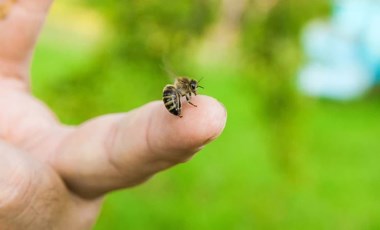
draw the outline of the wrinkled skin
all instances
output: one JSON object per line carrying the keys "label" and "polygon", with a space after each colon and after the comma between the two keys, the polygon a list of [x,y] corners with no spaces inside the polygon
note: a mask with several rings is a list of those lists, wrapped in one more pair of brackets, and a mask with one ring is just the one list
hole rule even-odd
{"label": "wrinkled skin", "polygon": [[[127,113],[106,115],[86,122],[77,127],[67,126],[59,122],[51,111],[40,101],[31,95],[29,89],[29,68],[34,46],[50,4],[51,0],[17,0],[11,7],[6,18],[0,20],[0,225],[2,229],[90,229],[95,222],[101,206],[102,196],[116,189],[128,188],[143,182],[158,172],[187,160],[207,143],[216,138],[223,130],[226,119],[226,112],[219,102],[207,96],[199,96],[192,98],[198,109],[184,105],[185,116],[181,119],[168,113],[160,100],[150,103]],[[0,0],[1,5],[5,0]]]}

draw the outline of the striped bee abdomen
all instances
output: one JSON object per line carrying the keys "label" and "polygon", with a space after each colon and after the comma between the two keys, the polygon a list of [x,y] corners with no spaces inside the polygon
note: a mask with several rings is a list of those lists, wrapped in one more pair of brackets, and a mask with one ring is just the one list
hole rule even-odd
{"label": "striped bee abdomen", "polygon": [[182,110],[181,103],[181,96],[176,88],[172,85],[166,85],[163,91],[163,101],[165,106],[168,111],[174,115],[182,117],[181,116],[181,108]]}

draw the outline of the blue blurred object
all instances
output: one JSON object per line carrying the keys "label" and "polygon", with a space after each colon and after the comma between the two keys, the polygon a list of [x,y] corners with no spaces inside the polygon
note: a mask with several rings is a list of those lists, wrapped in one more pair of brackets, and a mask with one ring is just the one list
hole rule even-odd
{"label": "blue blurred object", "polygon": [[298,84],[300,89],[306,94],[318,97],[325,97],[340,100],[347,100],[359,97],[374,85],[380,81],[380,0],[335,0],[333,3],[333,11],[332,16],[329,21],[316,20],[312,22],[305,28],[302,39],[304,50],[308,60],[307,64],[300,70],[298,78]]}

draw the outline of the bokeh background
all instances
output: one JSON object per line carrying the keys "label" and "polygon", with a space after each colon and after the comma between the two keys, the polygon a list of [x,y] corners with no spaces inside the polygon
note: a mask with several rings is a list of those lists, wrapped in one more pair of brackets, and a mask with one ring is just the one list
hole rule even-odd
{"label": "bokeh background", "polygon": [[134,0],[104,1],[96,0],[61,0],[54,3],[36,50],[32,73],[33,92],[53,109],[64,123],[77,124],[101,114],[127,111],[154,100],[160,100],[163,86],[172,81],[171,74],[203,78],[201,93],[215,97],[225,105],[228,111],[228,122],[224,133],[191,161],[161,173],[143,185],[127,190],[115,192],[107,196],[95,230],[116,229],[376,229],[380,229],[380,148],[379,91],[375,85],[359,97],[348,100],[335,100],[323,97],[304,96],[298,89],[298,73],[307,60],[301,39],[305,26],[316,18],[328,21],[334,13],[332,1],[326,0],[190,0],[175,1],[153,0],[140,1]]}

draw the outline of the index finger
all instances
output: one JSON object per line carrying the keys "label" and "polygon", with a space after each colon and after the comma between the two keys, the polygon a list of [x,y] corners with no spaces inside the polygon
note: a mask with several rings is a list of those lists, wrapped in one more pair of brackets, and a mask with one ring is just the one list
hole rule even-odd
{"label": "index finger", "polygon": [[52,1],[50,0],[0,0],[0,72],[2,72],[4,76],[20,78],[25,81],[28,81],[28,67],[31,56],[32,56],[33,48],[45,19],[48,9]]}

